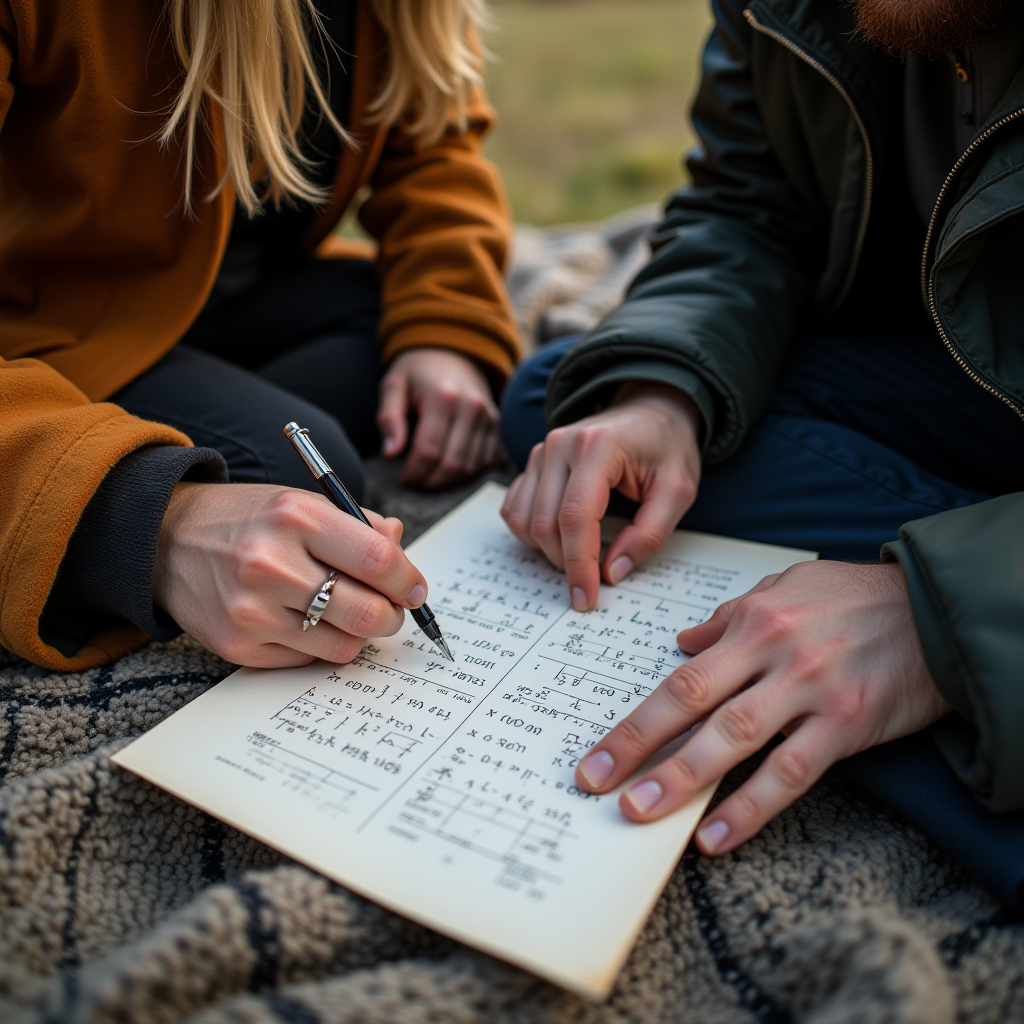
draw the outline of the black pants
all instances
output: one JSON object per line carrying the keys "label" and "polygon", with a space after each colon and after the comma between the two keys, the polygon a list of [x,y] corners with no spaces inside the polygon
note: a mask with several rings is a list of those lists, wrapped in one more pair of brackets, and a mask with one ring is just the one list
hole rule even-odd
{"label": "black pants", "polygon": [[273,483],[316,490],[315,482],[281,430],[291,419],[308,428],[319,449],[358,498],[363,492],[362,456],[376,450],[379,444],[375,420],[382,367],[376,329],[379,312],[379,288],[370,263],[353,260],[303,260],[264,278],[256,285],[213,310],[205,311],[178,345],[149,370],[110,399],[139,417],[169,424],[187,434],[197,446],[214,447],[227,460],[231,481]]}

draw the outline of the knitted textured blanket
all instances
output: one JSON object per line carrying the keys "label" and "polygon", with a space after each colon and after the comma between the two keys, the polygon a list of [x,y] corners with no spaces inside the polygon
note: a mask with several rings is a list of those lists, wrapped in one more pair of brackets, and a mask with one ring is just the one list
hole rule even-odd
{"label": "knitted textured blanket", "polygon": [[[0,1020],[6,1024],[147,1024],[153,1022],[344,1024],[348,1022],[560,1024],[683,1021],[693,1024],[768,1022],[932,1024],[1024,1021],[1024,925],[1005,914],[968,876],[888,811],[829,777],[735,854],[713,860],[685,852],[607,1003],[595,1006],[380,908],[113,765],[108,755],[228,674],[233,668],[184,636],[170,644],[154,644],[106,668],[70,675],[55,674],[0,654]],[[371,464],[369,505],[403,517],[412,537],[465,495],[465,490],[427,499],[395,487],[393,466]],[[735,786],[753,766],[746,765],[726,780],[724,792]]]}

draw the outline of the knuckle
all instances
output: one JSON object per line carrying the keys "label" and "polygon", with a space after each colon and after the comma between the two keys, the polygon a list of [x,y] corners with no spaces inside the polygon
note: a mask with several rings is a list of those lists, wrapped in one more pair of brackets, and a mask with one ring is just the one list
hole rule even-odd
{"label": "knuckle", "polygon": [[767,590],[759,593],[750,595],[742,600],[736,611],[740,623],[751,628],[764,639],[779,640],[794,635],[799,629],[799,614],[779,602],[777,597]]}
{"label": "knuckle", "polygon": [[356,601],[348,608],[349,616],[353,625],[351,632],[358,636],[366,637],[378,635],[390,616],[391,607],[389,602],[382,598],[369,596]]}
{"label": "knuckle", "polygon": [[739,813],[740,818],[747,823],[753,823],[760,822],[763,817],[762,809],[758,801],[745,785],[739,789],[731,798]]}
{"label": "knuckle", "polygon": [[436,463],[440,458],[442,454],[442,450],[438,441],[432,439],[428,440],[421,440],[417,445],[416,455],[423,461],[432,464]]}
{"label": "knuckle", "polygon": [[849,728],[861,725],[869,717],[869,712],[867,696],[863,688],[858,685],[844,687],[830,700],[829,716],[841,726]]}
{"label": "knuckle", "polygon": [[558,522],[560,527],[565,530],[574,531],[590,523],[591,517],[586,507],[577,501],[568,500],[563,502],[558,514]]}
{"label": "knuckle", "polygon": [[718,606],[714,611],[709,621],[718,620],[718,621],[731,619],[737,606],[737,601],[734,599]]}
{"label": "knuckle", "polygon": [[803,682],[816,682],[820,680],[838,652],[830,651],[827,644],[802,645],[792,656],[790,664],[790,670],[795,680]]}
{"label": "knuckle", "polygon": [[277,574],[278,568],[277,554],[274,546],[268,539],[258,538],[250,538],[243,541],[236,547],[234,556],[236,560],[238,580],[246,586],[257,585],[268,578]]}
{"label": "knuckle", "polygon": [[658,551],[664,545],[668,537],[671,527],[663,528],[657,528],[650,525],[642,527],[634,527],[635,531],[635,535],[644,549]]}
{"label": "knuckle", "polygon": [[699,663],[690,662],[667,677],[661,685],[669,699],[680,708],[687,711],[704,706],[710,696],[710,685]]}
{"label": "knuckle", "polygon": [[359,562],[362,578],[374,578],[386,575],[396,568],[398,553],[395,545],[385,537],[379,534],[375,534],[366,543]]}
{"label": "knuckle", "polygon": [[741,702],[732,701],[721,708],[716,716],[718,731],[736,748],[747,748],[755,741],[758,735],[758,725],[756,720],[750,712]]}
{"label": "knuckle", "polygon": [[542,445],[547,444],[556,449],[564,447],[572,438],[575,432],[578,428],[574,426],[566,426],[552,429],[547,435],[545,441]]}
{"label": "knuckle", "polygon": [[700,781],[693,766],[682,756],[677,756],[668,759],[665,764],[665,768],[673,774],[681,789],[686,790],[691,790],[699,787]]}
{"label": "knuckle", "polygon": [[554,538],[558,535],[558,529],[556,521],[549,516],[550,515],[534,513],[530,520],[529,529],[530,534],[537,539],[546,540]]}
{"label": "knuckle", "polygon": [[475,418],[482,416],[486,411],[488,404],[482,395],[475,393],[470,393],[463,398],[463,406],[467,412]]}
{"label": "knuckle", "polygon": [[218,645],[219,649],[217,653],[226,660],[235,664],[245,664],[249,657],[251,650],[251,646],[245,638],[236,634],[231,634],[221,639]]}
{"label": "knuckle", "polygon": [[618,724],[614,731],[620,747],[624,747],[628,753],[642,756],[647,748],[645,737],[642,731],[631,717],[627,717]]}
{"label": "knuckle", "polygon": [[342,636],[333,641],[329,650],[327,660],[339,664],[344,664],[353,660],[362,649],[362,642],[358,638],[350,636]]}
{"label": "knuckle", "polygon": [[671,496],[675,504],[682,506],[690,506],[696,498],[697,488],[692,479],[688,477],[685,477],[674,483],[670,489]]}
{"label": "knuckle", "polygon": [[528,532],[530,521],[530,517],[517,509],[510,509],[505,515],[506,522],[513,533],[518,536],[525,536]]}
{"label": "knuckle", "polygon": [[573,454],[578,458],[585,458],[592,457],[595,449],[602,441],[604,432],[599,426],[587,425],[577,429],[573,436],[572,443]]}
{"label": "knuckle", "polygon": [[245,593],[228,601],[226,607],[229,619],[233,623],[244,628],[259,627],[265,623],[267,616],[263,603],[249,593]]}
{"label": "knuckle", "polygon": [[296,489],[287,489],[281,491],[273,497],[269,509],[269,514],[272,526],[279,530],[291,530],[305,527],[309,522],[314,496],[307,492]]}
{"label": "knuckle", "polygon": [[807,785],[811,776],[811,768],[805,757],[795,752],[781,749],[775,761],[775,774],[786,787],[792,790],[803,790]]}
{"label": "knuckle", "polygon": [[454,385],[448,384],[442,384],[438,389],[436,393],[436,398],[441,407],[449,411],[455,409],[459,403],[460,399],[460,394],[458,389]]}

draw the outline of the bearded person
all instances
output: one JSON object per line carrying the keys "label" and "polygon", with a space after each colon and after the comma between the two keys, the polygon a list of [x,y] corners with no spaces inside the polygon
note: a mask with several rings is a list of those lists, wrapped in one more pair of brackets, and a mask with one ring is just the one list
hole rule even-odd
{"label": "bearded person", "polygon": [[[636,823],[661,818],[753,754],[763,757],[747,780],[710,812],[697,832],[704,853],[725,854],[752,836],[833,766],[908,816],[1007,903],[1020,908],[1024,894],[1024,162],[1024,4],[958,0],[718,0],[692,117],[702,145],[688,159],[693,184],[673,196],[652,238],[653,258],[632,283],[625,302],[588,334],[548,345],[520,369],[504,398],[506,444],[523,468],[502,510],[512,531],[566,570],[575,608],[593,608],[601,579],[615,585],[658,549],[675,526],[818,550],[821,557],[769,578],[678,638],[693,657],[590,751],[578,768],[578,784],[597,793],[612,790],[663,744],[703,721],[687,744],[622,795],[621,811]],[[611,501],[630,504],[631,523],[602,555],[598,523]]]}

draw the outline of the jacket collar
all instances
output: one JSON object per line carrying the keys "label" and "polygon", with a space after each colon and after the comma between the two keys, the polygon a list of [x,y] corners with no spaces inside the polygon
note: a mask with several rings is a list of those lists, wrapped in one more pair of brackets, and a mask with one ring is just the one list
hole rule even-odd
{"label": "jacket collar", "polygon": [[845,88],[864,119],[872,138],[877,139],[891,127],[893,113],[893,89],[899,85],[901,69],[900,62],[889,57],[883,51],[859,37],[852,5],[842,0],[749,0],[746,6],[759,22],[783,35],[807,56],[823,65]]}
{"label": "jacket collar", "polygon": [[[782,34],[810,57],[823,65],[844,85],[863,116],[873,139],[891,123],[893,111],[893,86],[897,84],[902,62],[887,56],[878,48],[859,37],[852,5],[844,0],[751,0],[745,5],[760,23]],[[979,135],[1006,116],[1024,107],[1024,68],[1022,68],[984,125],[979,127]]]}

